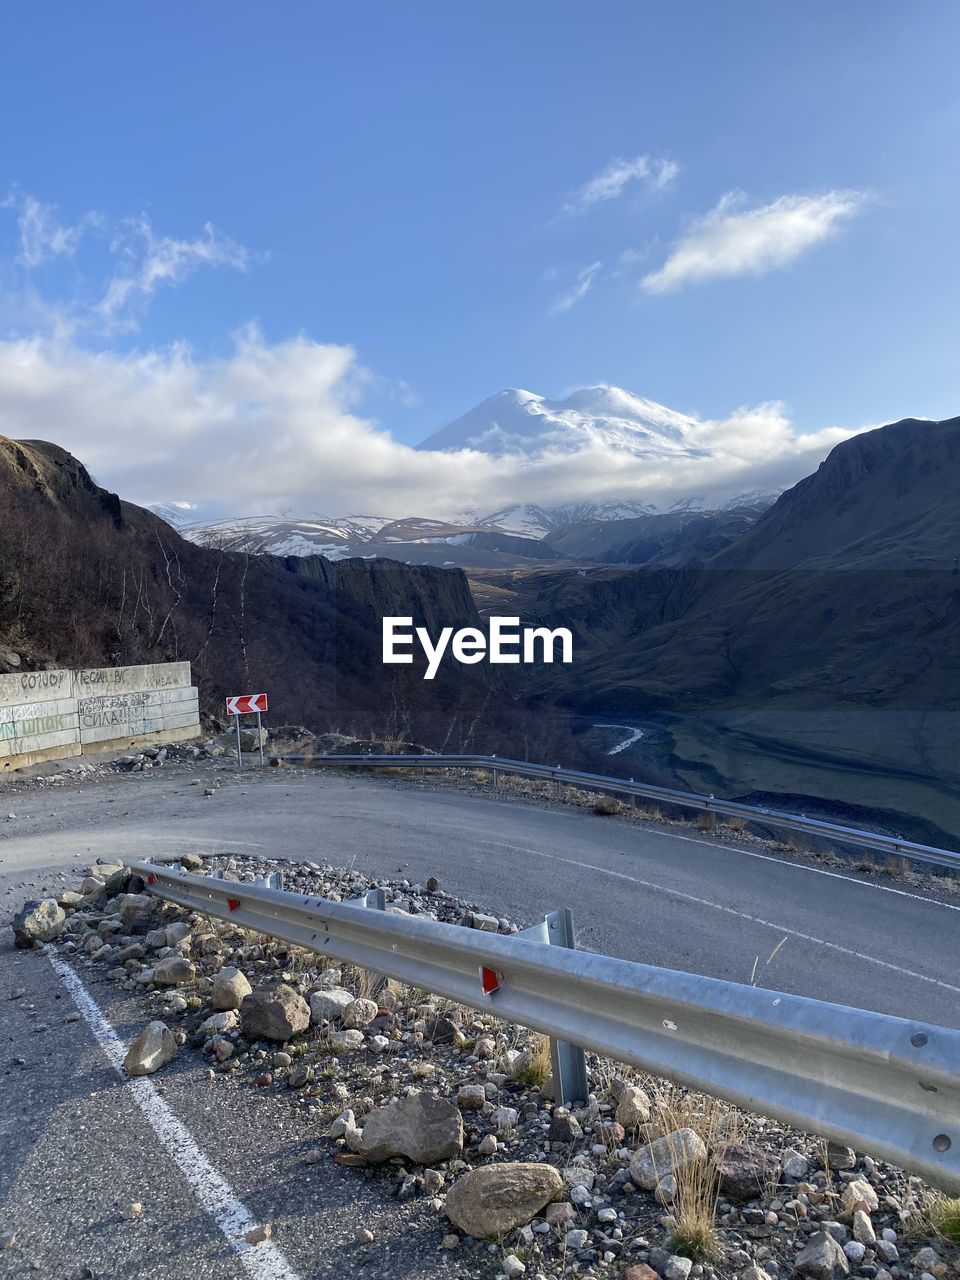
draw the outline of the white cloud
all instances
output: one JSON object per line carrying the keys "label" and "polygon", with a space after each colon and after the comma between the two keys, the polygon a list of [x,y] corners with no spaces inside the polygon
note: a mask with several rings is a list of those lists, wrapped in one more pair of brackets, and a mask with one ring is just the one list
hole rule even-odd
{"label": "white cloud", "polygon": [[843,224],[858,212],[865,198],[861,192],[836,190],[819,196],[787,195],[755,209],[744,209],[745,195],[735,192],[727,193],[707,215],[695,223],[677,243],[661,269],[643,277],[642,286],[649,293],[673,292],[689,284],[716,278],[763,273],[789,265],[803,253],[839,232]]}
{"label": "white cloud", "polygon": [[102,483],[136,502],[198,501],[206,516],[375,512],[384,515],[452,516],[467,508],[494,510],[516,503],[635,498],[664,504],[695,493],[720,501],[744,491],[790,484],[815,468],[831,446],[854,432],[838,429],[798,437],[779,403],[741,409],[722,421],[695,420],[686,450],[668,458],[639,458],[585,434],[583,447],[573,452],[548,447],[533,456],[491,457],[469,449],[451,453],[423,452],[399,443],[360,412],[360,399],[370,379],[351,347],[317,343],[303,336],[272,344],[253,326],[238,334],[230,356],[201,360],[185,344],[133,353],[93,352],[64,340],[41,338],[0,341],[0,427],[6,435],[52,440],[77,454]]}
{"label": "white cloud", "polygon": [[30,270],[53,258],[64,256],[72,258],[83,235],[89,228],[100,224],[101,216],[92,212],[87,214],[74,226],[66,226],[59,221],[55,206],[43,203],[33,196],[15,189],[7,198],[0,202],[0,208],[11,208],[17,211],[19,238],[18,263]]}
{"label": "white cloud", "polygon": [[597,261],[584,268],[578,275],[575,283],[558,297],[552,308],[553,312],[560,313],[568,311],[578,303],[590,290],[598,273],[602,268],[602,262]]}
{"label": "white cloud", "polygon": [[669,185],[679,173],[680,166],[672,160],[654,159],[646,155],[640,155],[630,159],[614,158],[607,165],[573,193],[564,205],[563,212],[567,214],[582,214],[597,204],[618,198],[629,183],[643,180],[651,189],[660,190]]}
{"label": "white cloud", "polygon": [[209,222],[204,225],[202,235],[191,240],[155,235],[149,218],[142,216],[128,222],[114,242],[114,248],[122,252],[125,264],[113,277],[99,306],[100,312],[107,317],[113,317],[135,299],[149,299],[159,286],[180,284],[202,266],[220,266],[246,272],[250,264],[251,256],[245,248],[221,233]]}

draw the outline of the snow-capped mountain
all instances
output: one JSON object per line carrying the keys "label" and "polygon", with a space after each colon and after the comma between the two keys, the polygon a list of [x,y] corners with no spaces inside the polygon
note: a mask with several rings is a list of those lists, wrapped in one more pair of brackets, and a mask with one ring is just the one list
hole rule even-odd
{"label": "snow-capped mountain", "polygon": [[[288,516],[241,518],[208,523],[189,522],[193,504],[176,502],[152,508],[193,540],[232,549],[283,555],[321,554],[331,559],[387,557],[414,563],[457,564],[467,568],[504,566],[535,558],[553,559],[557,553],[541,540],[569,526],[637,519],[658,514],[660,508],[647,502],[624,500],[546,506],[524,503],[489,511],[469,509],[443,521],[425,513],[404,517],[336,515],[297,519]],[[540,456],[575,454],[595,447],[652,462],[709,456],[702,444],[702,422],[611,385],[579,389],[557,401],[517,388],[503,390],[425,439],[417,448],[423,451],[454,451],[468,449],[493,455],[517,457],[520,467]],[[711,510],[704,498],[693,495],[669,507],[670,514]],[[762,496],[753,494],[727,502],[723,510],[758,504]]]}
{"label": "snow-capped mountain", "polygon": [[545,507],[533,504],[524,504],[500,509],[490,514],[467,510],[462,517],[479,528],[498,530],[538,539],[569,524],[590,521],[609,521],[634,518],[643,515],[655,513],[658,509],[651,504],[627,501],[598,503],[587,502]]}
{"label": "snow-capped mountain", "polygon": [[596,445],[629,453],[635,457],[661,458],[683,456],[705,456],[706,450],[695,444],[697,420],[652,401],[612,386],[597,386],[574,391],[564,399],[555,401],[522,389],[509,388],[483,401],[480,405],[426,438],[417,448],[424,450],[448,451],[470,449],[497,456],[515,454],[531,456],[549,452],[577,452]]}

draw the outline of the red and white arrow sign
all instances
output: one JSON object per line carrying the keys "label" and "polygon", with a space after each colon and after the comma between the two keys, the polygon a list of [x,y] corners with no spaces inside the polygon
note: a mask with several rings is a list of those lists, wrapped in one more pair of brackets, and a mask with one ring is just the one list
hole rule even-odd
{"label": "red and white arrow sign", "polygon": [[268,708],[268,701],[267,694],[254,694],[233,696],[226,699],[227,714],[236,715],[249,714],[259,712],[266,712]]}

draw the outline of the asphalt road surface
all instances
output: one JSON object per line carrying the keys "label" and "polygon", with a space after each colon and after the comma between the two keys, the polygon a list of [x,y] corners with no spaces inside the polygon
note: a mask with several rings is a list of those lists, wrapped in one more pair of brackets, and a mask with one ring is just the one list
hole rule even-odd
{"label": "asphalt road surface", "polygon": [[[121,775],[46,788],[0,788],[0,896],[10,916],[25,898],[56,887],[98,857],[227,851],[355,866],[375,876],[439,877],[446,890],[524,925],[558,905],[574,907],[579,947],[664,965],[960,1028],[959,897],[783,859],[692,832],[463,792],[425,782],[278,770],[245,773],[178,766],[140,775]],[[38,953],[16,953],[7,928],[0,943],[0,1233],[16,1231],[16,1244],[0,1254],[0,1275],[154,1277],[470,1276],[476,1263],[438,1249],[444,1222],[418,1204],[400,1206],[357,1171],[303,1161],[315,1140],[282,1097],[252,1095],[224,1076],[209,1084],[197,1055],[185,1052],[163,1073],[155,1105],[187,1130],[200,1162],[192,1171],[165,1148],[157,1115],[114,1072],[87,1019],[65,1020],[77,1012],[76,996]],[[197,1179],[196,1167],[208,1170],[235,1211],[274,1226],[274,1250],[233,1251]],[[81,972],[109,1033],[127,1041],[143,1023],[143,1006]],[[374,1231],[375,1243],[361,1247],[352,1241],[359,1224]],[[144,1204],[140,1219],[124,1220],[121,1210],[134,1200]],[[222,784],[212,797],[202,793],[213,778]]]}

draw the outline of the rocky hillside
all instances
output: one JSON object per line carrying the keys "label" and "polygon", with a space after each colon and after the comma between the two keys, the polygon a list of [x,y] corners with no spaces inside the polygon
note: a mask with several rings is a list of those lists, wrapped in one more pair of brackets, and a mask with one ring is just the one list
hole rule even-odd
{"label": "rocky hillside", "polygon": [[4,668],[120,664],[189,659],[207,712],[219,715],[226,694],[265,690],[270,694],[272,721],[305,724],[314,730],[341,729],[367,736],[394,736],[448,748],[501,750],[525,739],[533,752],[555,753],[549,724],[540,716],[536,722],[497,689],[486,666],[464,668],[425,685],[418,667],[383,667],[380,656],[382,615],[409,615],[435,633],[441,625],[471,626],[478,616],[462,572],[376,560],[329,561],[318,556],[284,558],[200,547],[183,539],[160,518],[101,489],[80,462],[53,444],[0,439],[0,654]]}
{"label": "rocky hillside", "polygon": [[778,799],[803,807],[817,802],[858,821],[884,809],[898,827],[935,840],[960,838],[960,773],[955,748],[960,722],[960,512],[955,499],[960,419],[939,423],[905,420],[838,445],[816,473],[787,492],[744,536],[700,566],[582,571],[510,578],[510,595],[523,601],[525,615],[566,622],[578,632],[576,677],[545,672],[542,687],[580,712],[636,721],[652,718],[668,727],[671,762],[678,780],[703,791]]}

